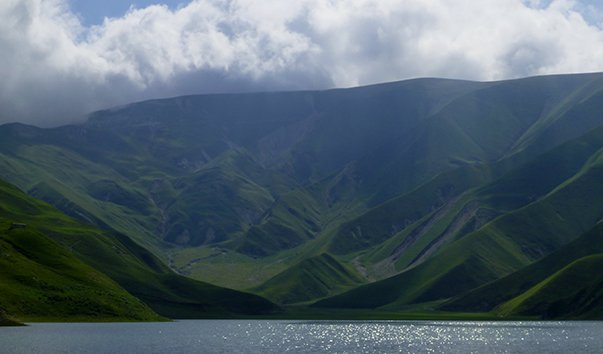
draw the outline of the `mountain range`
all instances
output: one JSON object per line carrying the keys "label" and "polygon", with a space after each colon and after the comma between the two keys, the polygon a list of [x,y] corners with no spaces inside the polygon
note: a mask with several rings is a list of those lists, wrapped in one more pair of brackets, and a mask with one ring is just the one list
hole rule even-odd
{"label": "mountain range", "polygon": [[[138,319],[241,316],[276,313],[284,308],[302,308],[315,313],[333,311],[397,313],[416,310],[438,313],[486,313],[493,317],[560,318],[601,318],[603,314],[603,278],[598,270],[602,259],[603,179],[603,73],[535,77],[499,82],[476,82],[442,79],[418,79],[356,88],[315,91],[202,95],[146,101],[92,113],[85,122],[47,129],[15,123],[0,126],[0,177],[7,182],[2,184],[1,246],[5,253],[25,264],[22,275],[7,262],[0,275],[16,285],[0,292],[0,310],[19,319],[60,317],[61,313],[90,318],[116,317]],[[48,304],[61,301],[61,288],[74,289],[70,299],[98,293],[90,313]],[[30,293],[31,299],[18,300],[16,293]],[[30,281],[38,273],[46,286]],[[28,224],[24,229],[10,229],[15,224]]]}

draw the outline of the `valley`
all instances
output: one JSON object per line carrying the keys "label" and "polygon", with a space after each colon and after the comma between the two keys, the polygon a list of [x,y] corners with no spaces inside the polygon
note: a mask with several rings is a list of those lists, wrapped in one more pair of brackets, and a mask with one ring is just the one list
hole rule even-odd
{"label": "valley", "polygon": [[[603,284],[597,271],[601,263],[600,239],[603,201],[603,73],[535,77],[497,82],[478,82],[442,79],[417,79],[348,89],[186,96],[141,102],[92,113],[83,123],[45,129],[16,123],[0,126],[0,178],[7,181],[4,194],[16,199],[2,206],[0,231],[17,221],[32,225],[23,230],[1,231],[2,248],[36,273],[52,267],[30,248],[41,245],[76,270],[95,274],[97,284],[87,284],[92,292],[100,284],[108,296],[123,296],[123,304],[138,303],[139,313],[126,315],[114,308],[115,317],[137,319],[256,316],[315,317],[323,316],[366,317],[373,311],[383,317],[442,316],[448,318],[601,318]],[[23,313],[12,300],[0,300],[0,307],[18,319],[37,318],[42,312]],[[40,288],[5,270],[2,274],[36,295]]]}

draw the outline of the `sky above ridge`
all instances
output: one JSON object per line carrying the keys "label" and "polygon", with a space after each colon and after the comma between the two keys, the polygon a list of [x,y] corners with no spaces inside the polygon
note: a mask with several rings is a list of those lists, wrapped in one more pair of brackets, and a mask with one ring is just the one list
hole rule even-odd
{"label": "sky above ridge", "polygon": [[547,74],[603,71],[603,5],[601,1],[580,0],[261,0],[131,1],[105,0],[1,0],[0,8],[0,123],[16,121],[43,126],[50,126],[84,119],[87,112],[144,99],[200,93],[311,89],[354,86],[419,77],[440,77],[477,80],[495,80]]}

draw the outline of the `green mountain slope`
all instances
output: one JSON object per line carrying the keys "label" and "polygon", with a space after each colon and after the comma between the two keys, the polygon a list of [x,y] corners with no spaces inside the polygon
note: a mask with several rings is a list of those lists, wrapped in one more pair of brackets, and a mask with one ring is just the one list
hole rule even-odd
{"label": "green mountain slope", "polygon": [[[497,82],[475,82],[435,79],[420,79],[342,90],[190,96],[142,102],[94,113],[84,123],[48,129],[13,124],[0,126],[0,176],[73,217],[108,231],[103,236],[124,244],[126,235],[154,253],[148,256],[131,244],[125,248],[139,260],[146,259],[151,263],[137,264],[143,270],[161,261],[185,275],[222,286],[260,291],[285,302],[315,300],[361,283],[376,282],[370,286],[396,289],[378,292],[380,300],[353,296],[354,306],[388,306],[395,309],[410,303],[445,299],[505,276],[556,250],[593,226],[601,217],[600,163],[595,154],[603,145],[596,127],[603,125],[601,113],[602,73],[539,77]],[[180,286],[139,269],[149,281],[122,286],[140,298],[161,292],[165,303],[189,301],[173,291]],[[321,274],[325,269],[324,253],[331,254],[355,279],[329,272],[329,287],[303,292],[293,279],[302,279],[301,274]],[[80,245],[73,250],[95,262],[92,250]],[[114,279],[132,279],[115,269]],[[159,267],[152,274],[171,274],[168,269]],[[287,288],[298,297],[286,299]]]}
{"label": "green mountain slope", "polygon": [[[265,201],[276,200],[284,189],[321,182],[354,164],[355,172],[349,179],[355,190],[353,203],[373,207],[393,197],[412,190],[438,174],[459,165],[489,162],[505,155],[522,135],[539,120],[547,117],[550,100],[567,95],[591,95],[582,87],[594,77],[576,75],[492,83],[478,83],[448,80],[414,80],[354,89],[310,92],[193,96],[145,102],[94,114],[86,124],[45,130],[17,125],[4,126],[1,130],[4,177],[24,190],[35,192],[71,215],[80,215],[133,236],[145,245],[161,248],[160,241],[196,246],[205,242],[216,243],[246,230],[249,217],[267,211]],[[201,196],[225,204],[199,226],[198,217],[182,210],[195,210]],[[55,200],[34,188],[40,183],[50,187],[66,199]],[[245,163],[233,163],[229,156],[235,153],[249,156]],[[230,214],[235,203],[250,209],[249,213]],[[302,191],[323,207],[324,196]],[[200,198],[181,200],[192,188]],[[206,189],[215,183],[224,185],[222,192]],[[80,172],[74,175],[67,174],[71,166],[78,166]],[[555,137],[553,145],[570,138],[562,135]],[[574,130],[586,131],[592,127],[578,125]],[[300,230],[293,229],[293,235],[303,236]],[[281,180],[277,189],[273,187],[275,180]]]}
{"label": "green mountain slope", "polygon": [[[79,260],[65,248],[35,230],[34,226],[27,230],[1,231],[0,236],[0,248],[3,257],[0,263],[0,305],[11,315],[23,321],[65,321],[92,320],[96,321],[145,320],[158,320],[162,318],[156,314],[144,303],[130,294],[107,276]],[[2,229],[7,230],[11,223],[3,222]]]}
{"label": "green mountain slope", "polygon": [[19,322],[12,319],[4,310],[0,310],[0,327],[5,326],[22,326],[23,324]]}
{"label": "green mountain slope", "polygon": [[534,315],[546,318],[603,318],[603,274],[601,270],[603,263],[603,254],[598,254],[581,258],[571,263],[561,270],[555,273],[517,297],[510,300],[497,308],[496,312],[503,316],[514,315]]}
{"label": "green mountain slope", "polygon": [[[43,318],[79,316],[83,318],[96,316],[119,317],[134,319],[154,319],[159,318],[139,300],[141,300],[157,312],[167,317],[189,318],[241,316],[239,315],[266,313],[275,309],[274,305],[260,297],[218,287],[176,275],[160,262],[157,258],[125,236],[112,232],[102,231],[69,218],[50,206],[31,198],[4,182],[0,182],[1,190],[0,206],[2,210],[3,230],[8,230],[12,222],[26,223],[28,227],[4,232],[2,239],[6,254],[3,272],[7,277],[2,285],[7,287],[2,293],[12,299],[7,301],[10,305],[2,305],[11,314],[25,318]],[[20,262],[23,266],[15,267],[15,262]],[[39,312],[27,313],[28,309]],[[99,298],[95,303],[94,296]]]}
{"label": "green mountain slope", "polygon": [[0,310],[24,321],[39,320],[51,321],[62,320],[157,320],[161,318],[142,302],[130,294],[107,276],[81,261],[66,247],[47,237],[48,231],[43,225],[47,223],[59,223],[66,218],[45,204],[29,198],[12,186],[0,181],[0,277]]}
{"label": "green mountain slope", "polygon": [[[600,154],[596,149],[600,146],[601,130],[567,144],[523,167],[506,175],[496,182],[476,192],[474,197],[485,199],[491,206],[514,207],[473,233],[457,235],[457,239],[423,262],[393,277],[355,289],[336,297],[319,302],[317,306],[366,308],[381,307],[394,308],[413,303],[431,301],[451,297],[503,276],[523,267],[554,251],[592,227],[603,217],[602,190],[599,181],[603,178]],[[558,166],[557,162],[568,158],[575,174],[567,179],[567,171],[573,170],[566,165],[565,175],[553,175],[538,182],[533,170],[547,171],[546,166]],[[530,192],[521,196],[537,199],[529,204],[516,202],[513,192],[523,192]],[[505,192],[505,186],[514,186],[513,190]],[[576,161],[584,163],[581,169]],[[510,185],[509,181],[521,180]]]}
{"label": "green mountain slope", "polygon": [[603,252],[603,225],[599,224],[564,247],[534,263],[507,276],[463,294],[443,305],[441,309],[452,311],[492,311],[498,306],[520,296],[531,288],[535,287],[552,275],[561,271],[565,267],[574,262],[585,257]]}
{"label": "green mountain slope", "polygon": [[340,292],[345,289],[358,285],[362,282],[362,278],[351,270],[345,267],[329,254],[321,254],[319,256],[308,258],[280,273],[263,284],[259,287],[252,290],[278,303],[288,304],[301,302],[324,297]]}

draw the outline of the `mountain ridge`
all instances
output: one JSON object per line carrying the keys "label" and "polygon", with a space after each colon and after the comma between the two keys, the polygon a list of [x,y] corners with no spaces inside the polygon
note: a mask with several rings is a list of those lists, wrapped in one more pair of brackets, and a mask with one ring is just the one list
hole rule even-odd
{"label": "mountain ridge", "polygon": [[[0,126],[0,176],[78,219],[127,235],[181,274],[223,286],[269,294],[278,301],[307,303],[328,296],[399,282],[389,277],[410,277],[405,291],[394,285],[391,304],[365,294],[356,300],[393,309],[448,298],[508,275],[561,248],[603,217],[597,197],[598,162],[594,154],[602,147],[599,127],[603,125],[603,73],[537,77],[495,82],[477,82],[443,79],[419,79],[355,88],[316,91],[199,95],[147,101],[93,113],[86,123],[47,129],[14,124]],[[317,291],[298,291],[300,274],[312,274],[330,285]],[[342,265],[350,274],[331,271],[336,263]],[[593,210],[584,209],[588,200]]]}

